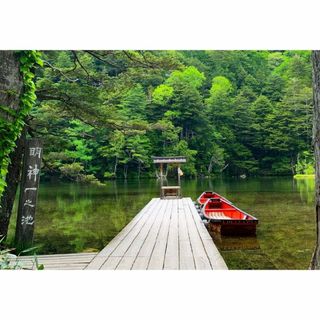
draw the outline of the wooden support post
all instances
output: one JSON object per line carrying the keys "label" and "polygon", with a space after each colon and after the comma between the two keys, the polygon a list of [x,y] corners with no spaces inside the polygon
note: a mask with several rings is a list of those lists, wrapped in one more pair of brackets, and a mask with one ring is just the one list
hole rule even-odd
{"label": "wooden support post", "polygon": [[16,227],[15,240],[15,244],[18,251],[31,247],[33,241],[36,207],[38,190],[39,186],[42,151],[42,143],[40,139],[31,139],[27,140],[25,149],[21,182],[20,189],[20,195]]}
{"label": "wooden support post", "polygon": [[180,188],[179,187],[178,197],[182,197],[181,186],[181,177],[180,179],[182,172],[180,168],[180,166],[178,163],[178,170],[177,168],[178,172],[178,185]]}
{"label": "wooden support post", "polygon": [[162,180],[163,176],[163,165],[164,164],[160,163],[160,177]]}
{"label": "wooden support post", "polygon": [[164,196],[162,186],[163,188],[163,165],[164,164],[160,163],[160,198],[163,198]]}

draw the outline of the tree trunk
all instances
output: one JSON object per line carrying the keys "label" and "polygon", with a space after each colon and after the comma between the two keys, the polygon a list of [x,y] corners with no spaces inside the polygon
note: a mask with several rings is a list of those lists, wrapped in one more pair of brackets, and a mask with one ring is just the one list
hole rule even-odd
{"label": "tree trunk", "polygon": [[127,180],[127,179],[128,165],[124,165],[124,170],[123,168],[124,172],[124,179]]}
{"label": "tree trunk", "polygon": [[118,158],[116,155],[115,159],[114,172],[114,177],[116,177],[117,173]]}
{"label": "tree trunk", "polygon": [[[0,51],[0,105],[12,110],[17,111],[20,107],[20,96],[22,92],[23,84],[19,69],[20,65],[18,58],[13,51]],[[0,118],[8,121],[12,120],[13,116],[8,113],[4,109],[0,108]]]}
{"label": "tree trunk", "polygon": [[214,158],[214,156],[212,156],[210,160],[210,161],[207,172],[208,172],[209,176],[210,175],[212,170]]}
{"label": "tree trunk", "polygon": [[141,169],[141,163],[139,160],[138,165],[138,179],[140,179]]}
{"label": "tree trunk", "polygon": [[[0,51],[0,129],[6,130],[5,129],[8,125],[15,120],[14,111],[18,111],[20,107],[20,98],[23,88],[23,83],[19,68],[20,67],[19,60],[13,51]],[[7,186],[3,193],[0,204],[0,234],[6,235],[10,218],[17,187],[17,182],[19,177],[19,173],[20,168],[18,164],[21,162],[21,146],[19,141],[19,146],[14,150],[10,156],[11,162],[8,169],[8,173],[6,177]],[[1,166],[3,159],[0,158],[0,166]],[[1,140],[0,142],[0,148],[1,146]]]}
{"label": "tree trunk", "polygon": [[316,220],[316,228],[317,234],[316,247],[312,259],[310,267],[312,269],[320,269],[320,205],[320,143],[320,51],[312,51],[313,73],[313,92],[314,108],[313,131],[313,139],[315,159],[315,198]]}
{"label": "tree trunk", "polygon": [[295,165],[296,164],[294,159],[292,155],[291,160],[291,167],[292,175],[295,175],[296,174]]}
{"label": "tree trunk", "polygon": [[8,229],[13,207],[20,178],[22,157],[23,156],[25,140],[26,130],[24,129],[20,137],[17,141],[15,150],[10,154],[10,164],[8,168],[8,172],[6,178],[7,186],[3,192],[0,204],[0,237],[2,238],[7,236]]}

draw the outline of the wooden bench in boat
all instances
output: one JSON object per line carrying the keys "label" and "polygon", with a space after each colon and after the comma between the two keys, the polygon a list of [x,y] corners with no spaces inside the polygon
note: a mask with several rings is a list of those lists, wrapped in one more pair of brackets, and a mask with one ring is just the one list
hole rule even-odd
{"label": "wooden bench in boat", "polygon": [[180,198],[181,196],[181,190],[180,186],[162,186],[161,189],[161,197],[162,199],[167,198]]}
{"label": "wooden bench in boat", "polygon": [[[217,209],[211,209],[213,210],[208,212],[209,216],[213,219],[228,220],[232,220],[232,218],[224,214],[226,213],[219,211],[214,211]],[[224,211],[234,212],[236,210],[232,209],[224,209]],[[245,220],[247,219],[247,215],[244,215],[243,218],[239,219],[235,219],[238,220]]]}
{"label": "wooden bench in boat", "polygon": [[231,218],[227,216],[222,212],[212,212],[211,211],[210,216],[212,219],[227,220],[230,220]]}

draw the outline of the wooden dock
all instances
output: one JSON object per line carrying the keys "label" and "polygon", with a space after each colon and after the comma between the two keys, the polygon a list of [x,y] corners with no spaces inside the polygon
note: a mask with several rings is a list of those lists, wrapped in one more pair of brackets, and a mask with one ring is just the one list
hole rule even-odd
{"label": "wooden dock", "polygon": [[[45,270],[122,270],[204,270],[227,269],[226,265],[207,230],[200,218],[191,198],[173,199],[167,199],[153,198],[133,219],[100,253],[83,253],[43,255],[37,256],[38,263],[43,264]],[[25,269],[36,269],[34,256],[18,257],[18,259]],[[12,263],[17,262],[13,258]]]}
{"label": "wooden dock", "polygon": [[[85,269],[92,260],[98,253],[83,253],[65,254],[37,255],[38,264],[43,264],[45,270],[81,270]],[[11,260],[11,266],[15,265],[17,262],[25,269],[36,269],[35,258],[34,256],[20,256]]]}
{"label": "wooden dock", "polygon": [[207,230],[200,218],[194,205],[191,198],[173,199],[167,199],[153,198],[117,236],[99,253],[98,253],[84,269],[98,270],[96,269],[109,270],[183,270],[204,270],[227,269],[226,265]]}

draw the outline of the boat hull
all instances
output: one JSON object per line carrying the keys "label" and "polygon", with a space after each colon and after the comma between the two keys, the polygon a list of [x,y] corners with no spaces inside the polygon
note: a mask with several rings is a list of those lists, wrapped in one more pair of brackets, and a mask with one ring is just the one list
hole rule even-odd
{"label": "boat hull", "polygon": [[256,236],[252,234],[253,235],[250,234],[242,236],[224,236],[217,232],[212,232],[208,230],[210,234],[218,248],[219,249],[227,251],[236,250],[259,250],[260,246],[258,240]]}
{"label": "boat hull", "polygon": [[204,191],[197,199],[197,203],[201,206],[202,206],[206,203],[208,199],[214,198],[221,199],[227,202],[231,202],[222,196],[215,192],[209,191]]}
{"label": "boat hull", "polygon": [[216,232],[226,236],[234,235],[238,235],[249,236],[256,235],[256,230],[258,222],[258,221],[233,220],[223,221],[219,221],[211,219],[210,221],[209,219],[208,227],[211,232]]}
{"label": "boat hull", "polygon": [[258,219],[251,215],[243,211],[230,202],[223,199],[211,198],[206,201],[201,210],[204,218],[208,220],[208,226],[210,231],[217,232],[221,233],[221,235],[256,235],[256,228],[258,223]]}

